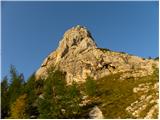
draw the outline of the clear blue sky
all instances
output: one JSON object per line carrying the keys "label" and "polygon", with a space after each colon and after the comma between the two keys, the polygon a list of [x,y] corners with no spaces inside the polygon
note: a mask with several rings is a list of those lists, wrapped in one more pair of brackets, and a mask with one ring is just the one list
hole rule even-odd
{"label": "clear blue sky", "polygon": [[158,2],[2,2],[2,52],[2,77],[8,74],[9,70],[9,65],[14,64],[18,71],[23,73],[26,78],[39,68],[40,65],[44,59],[49,53],[57,48],[58,44],[66,30],[78,24],[86,26],[92,34],[98,46],[104,48],[108,48],[112,50],[125,52],[139,56],[144,57],[158,57],[158,14]]}

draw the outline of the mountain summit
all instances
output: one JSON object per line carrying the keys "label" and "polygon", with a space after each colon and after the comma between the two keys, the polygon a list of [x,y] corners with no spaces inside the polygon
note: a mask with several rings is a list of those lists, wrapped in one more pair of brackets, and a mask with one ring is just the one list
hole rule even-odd
{"label": "mountain summit", "polygon": [[[158,114],[158,88],[159,84],[158,79],[159,61],[152,59],[147,59],[132,55],[122,52],[118,52],[112,51],[108,49],[98,48],[90,32],[83,26],[78,25],[66,31],[56,50],[49,54],[35,74],[37,81],[40,78],[44,80],[49,76],[48,70],[54,71],[58,70],[65,73],[64,80],[65,78],[67,86],[71,86],[74,85],[73,82],[79,85],[83,97],[81,103],[78,104],[82,109],[85,108],[85,112],[81,115],[88,115],[86,118],[124,118],[157,118]],[[87,95],[86,89],[85,85],[87,85],[91,93],[94,93],[94,95]],[[42,94],[43,97],[43,91]]]}
{"label": "mountain summit", "polygon": [[84,82],[85,82],[85,79],[89,76],[95,78],[93,79],[98,79],[110,74],[121,73],[122,73],[121,78],[122,79],[133,77],[136,78],[145,76],[150,75],[153,73],[153,66],[158,67],[158,61],[155,61],[150,59],[146,59],[121,52],[115,52],[108,49],[97,48],[96,44],[91,34],[87,29],[88,28],[78,25],[70,29],[65,32],[63,37],[59,44],[58,48],[49,55],[44,61],[39,69],[37,70],[36,75],[37,78],[47,76],[47,69],[53,67],[60,70],[64,72],[66,72],[66,79],[68,84],[70,84],[74,81],[79,83]]}

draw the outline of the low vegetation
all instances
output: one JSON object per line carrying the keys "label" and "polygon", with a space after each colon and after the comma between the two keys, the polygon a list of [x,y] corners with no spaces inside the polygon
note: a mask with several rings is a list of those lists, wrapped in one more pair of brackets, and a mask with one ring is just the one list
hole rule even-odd
{"label": "low vegetation", "polygon": [[103,52],[112,51],[110,49],[104,48],[97,48]]}
{"label": "low vegetation", "polygon": [[[13,118],[17,119],[28,118],[43,118],[47,119],[48,118],[52,119],[53,118],[89,118],[88,114],[91,109],[96,105],[100,108],[105,118],[135,118],[125,111],[126,107],[135,101],[140,97],[140,94],[133,94],[133,88],[143,83],[149,82],[154,84],[158,81],[159,77],[159,72],[157,68],[153,74],[153,75],[140,78],[136,79],[132,78],[129,78],[125,80],[119,80],[121,73],[108,75],[98,80],[94,80],[90,77],[87,78],[85,83],[80,85],[75,84],[74,81],[72,85],[67,85],[65,79],[65,73],[57,70],[50,70],[48,77],[44,80],[35,80],[34,74],[29,77],[28,80],[24,80],[23,74],[19,74],[13,66],[11,66],[10,73],[10,80],[6,77],[2,80],[1,85],[1,118]],[[88,96],[90,102],[83,106],[80,106],[80,102],[81,104],[84,96]],[[154,117],[157,118],[157,116]]]}
{"label": "low vegetation", "polygon": [[51,118],[49,119],[56,118],[80,118],[82,111],[81,113],[82,108],[79,105],[80,102],[82,97],[79,89],[77,84],[75,83],[69,86],[67,86],[65,79],[65,73],[62,72],[57,70],[53,72],[53,70],[49,70],[48,72],[48,76],[45,80],[41,79],[39,80],[35,80],[35,78],[34,73],[25,83],[25,81],[22,74],[20,74],[16,71],[15,67],[11,66],[11,68],[10,73],[11,77],[8,81],[7,77],[4,78],[1,83],[2,103],[2,114],[1,118],[23,119],[26,118],[46,118],[44,119]]}
{"label": "low vegetation", "polygon": [[144,77],[137,79],[132,78],[124,80],[119,80],[120,74],[112,75],[107,76],[99,80],[97,80],[97,87],[99,95],[97,97],[99,98],[97,99],[100,104],[99,105],[106,119],[107,118],[132,118],[134,117],[129,115],[125,110],[125,108],[131,104],[133,102],[137,100],[140,96],[139,94],[133,94],[133,88],[137,86],[142,83],[146,83],[149,82],[153,84],[157,82],[158,82],[158,72],[156,69],[153,75]]}

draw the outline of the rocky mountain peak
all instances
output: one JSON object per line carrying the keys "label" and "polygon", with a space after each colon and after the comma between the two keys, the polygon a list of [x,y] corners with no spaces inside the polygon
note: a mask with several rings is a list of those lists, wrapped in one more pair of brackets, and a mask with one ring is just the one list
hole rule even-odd
{"label": "rocky mountain peak", "polygon": [[88,31],[86,27],[78,25],[74,27],[73,27],[65,32],[64,35],[64,39],[66,39],[70,41],[77,40],[74,42],[78,41],[76,42],[83,40],[84,38],[91,37],[91,35],[89,31]]}
{"label": "rocky mountain peak", "polygon": [[146,59],[139,57],[127,54],[127,53],[116,52],[105,49],[97,48],[96,44],[87,28],[79,25],[78,25],[66,31],[62,39],[63,40],[60,40],[58,48],[49,55],[44,61],[41,66],[36,73],[36,77],[40,77],[48,75],[47,74],[47,69],[53,67],[62,71],[66,72],[66,79],[68,83],[72,83],[73,81],[80,82],[84,82],[87,77],[89,76],[95,78],[93,79],[98,79],[110,74],[120,73],[120,72],[125,74],[122,74],[121,79],[132,77],[136,78],[139,77],[150,75],[154,72],[153,67],[154,66],[158,67],[159,62],[157,61]]}
{"label": "rocky mountain peak", "polygon": [[57,58],[57,62],[67,54],[67,53],[74,52],[74,54],[76,54],[83,51],[87,49],[94,48],[96,48],[96,44],[92,38],[91,34],[90,33],[86,28],[87,27],[85,27],[78,25],[75,27],[73,27],[65,32],[65,33],[62,40],[59,43],[59,47],[57,49],[57,54],[58,54]]}
{"label": "rocky mountain peak", "polygon": [[85,84],[88,77],[94,79],[97,85],[96,89],[100,91],[99,92],[97,98],[93,99],[84,95],[84,100],[78,105],[84,106],[88,104],[89,105],[91,101],[99,101],[100,104],[98,106],[94,106],[92,110],[89,113],[89,117],[98,119],[107,118],[131,118],[156,118],[158,114],[158,83],[158,77],[157,77],[159,66],[159,61],[152,59],[147,59],[132,55],[122,52],[117,52],[106,49],[98,48],[89,31],[83,26],[78,25],[66,31],[62,39],[60,40],[58,48],[47,56],[40,67],[37,71],[35,75],[37,80],[42,77],[44,81],[48,75],[48,69],[53,68],[52,71],[59,70],[66,73],[65,78],[67,85],[72,85],[73,81],[79,84],[80,86]]}

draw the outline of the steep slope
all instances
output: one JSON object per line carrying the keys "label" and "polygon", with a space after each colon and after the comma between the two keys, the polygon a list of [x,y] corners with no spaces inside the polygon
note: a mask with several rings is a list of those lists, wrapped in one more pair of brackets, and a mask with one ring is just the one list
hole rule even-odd
{"label": "steep slope", "polygon": [[120,72],[125,72],[125,74],[120,78],[139,77],[150,75],[153,73],[153,66],[158,67],[158,61],[151,60],[145,59],[139,57],[118,52],[114,52],[109,50],[97,48],[96,44],[93,39],[90,32],[84,27],[78,25],[78,26],[72,28],[65,32],[63,39],[59,42],[59,47],[48,56],[44,61],[39,69],[36,73],[37,78],[42,77],[47,75],[46,73],[47,69],[54,66],[54,67],[59,69],[67,73],[66,78],[66,79],[68,83],[72,83],[72,81],[80,82],[84,82],[88,75],[89,76],[90,76],[94,78],[94,79],[98,79],[110,74],[114,74]]}
{"label": "steep slope", "polygon": [[36,75],[37,80],[40,78],[46,78],[48,69],[53,68],[57,71],[57,69],[66,73],[66,80],[69,86],[74,81],[83,87],[83,85],[88,77],[90,77],[96,80],[97,88],[97,95],[93,97],[86,97],[82,103],[86,102],[85,105],[91,103],[86,101],[97,101],[96,105],[92,108],[88,108],[87,114],[89,114],[90,118],[157,118],[158,114],[158,83],[158,79],[159,60],[147,59],[125,53],[120,52],[116,52],[106,49],[98,48],[96,44],[89,31],[84,27],[79,25],[66,31],[56,50],[49,54],[47,58],[43,62],[39,69],[37,70]]}
{"label": "steep slope", "polygon": [[119,78],[121,74],[120,73],[103,77],[97,81],[97,97],[92,101],[96,101],[104,116],[104,118],[146,118],[150,119],[155,118],[153,119],[158,118],[158,97],[159,99],[158,89],[159,87],[158,76],[155,75],[156,71],[152,75],[139,78],[136,79],[132,78],[121,80]]}

